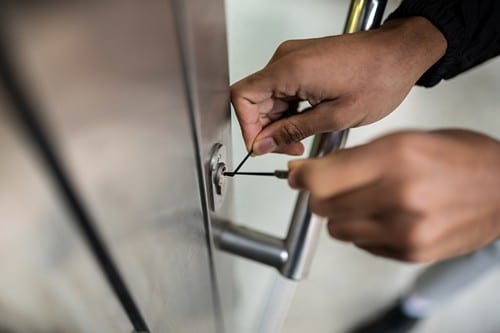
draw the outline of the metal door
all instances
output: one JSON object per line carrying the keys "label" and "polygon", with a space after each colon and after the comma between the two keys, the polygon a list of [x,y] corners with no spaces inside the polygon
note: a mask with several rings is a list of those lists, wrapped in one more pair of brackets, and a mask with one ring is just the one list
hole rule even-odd
{"label": "metal door", "polygon": [[[0,146],[3,163],[0,169],[1,221],[4,229],[0,262],[5,273],[0,276],[0,322],[15,332],[128,332],[132,331],[173,332],[221,332],[231,319],[233,281],[230,257],[213,255],[209,218],[206,167],[211,147],[216,143],[224,144],[230,157],[228,88],[223,1],[111,1],[12,1],[2,5],[3,52],[16,62],[10,64],[21,89],[22,101],[16,104],[16,95],[8,84],[2,85]],[[47,154],[25,126],[26,120],[18,114],[24,103],[34,112],[44,136],[81,208],[88,213],[92,230],[100,238],[112,272],[76,221],[47,158]],[[216,213],[230,219],[231,200],[221,200]],[[219,294],[220,284],[224,284],[225,292]],[[225,197],[231,198],[230,187]]]}

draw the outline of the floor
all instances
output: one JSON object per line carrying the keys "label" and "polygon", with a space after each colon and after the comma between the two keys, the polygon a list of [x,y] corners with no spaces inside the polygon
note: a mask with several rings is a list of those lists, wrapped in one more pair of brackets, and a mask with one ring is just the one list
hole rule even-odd
{"label": "floor", "polygon": [[[271,332],[262,322],[270,318],[279,321],[282,314],[267,314],[271,300],[261,298],[262,293],[273,296],[272,291],[281,286],[285,300],[290,298],[291,302],[288,312],[286,302],[281,304],[286,314],[282,331],[289,333],[302,332],[329,333],[345,332],[357,322],[379,311],[404,291],[423,267],[404,264],[371,256],[349,245],[332,240],[323,232],[310,276],[296,285],[281,281],[274,271],[243,260],[238,263],[238,271],[242,285],[251,282],[251,288],[241,288],[239,314],[244,332]],[[348,6],[348,0],[313,0],[309,1],[287,0],[266,1],[262,0],[232,0],[226,2],[231,82],[262,68],[281,41],[288,39],[315,37],[341,33]],[[497,89],[500,84],[500,61],[497,60],[431,90],[416,88],[397,111],[377,124],[364,127],[351,131],[349,145],[360,144],[390,131],[405,128],[463,127],[480,131],[500,138],[500,114],[497,110],[500,100]],[[415,330],[420,333],[447,332],[500,332],[500,324],[497,306],[500,273],[493,271],[480,282],[468,289],[437,311],[434,316]],[[241,178],[235,184],[237,218],[239,222],[279,235],[286,230],[295,194],[284,182],[273,180],[253,180]],[[267,156],[250,160],[246,166],[247,170],[267,171],[284,167],[288,159],[283,156]],[[233,121],[234,161],[239,161],[245,153],[237,123]],[[390,1],[392,9],[399,1]]]}

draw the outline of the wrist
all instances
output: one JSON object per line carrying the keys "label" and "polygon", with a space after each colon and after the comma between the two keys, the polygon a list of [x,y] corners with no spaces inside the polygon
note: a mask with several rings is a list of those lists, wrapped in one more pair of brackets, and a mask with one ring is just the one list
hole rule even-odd
{"label": "wrist", "polygon": [[392,43],[393,51],[396,55],[397,62],[405,67],[405,75],[411,75],[415,82],[431,67],[436,63],[445,55],[447,47],[447,41],[441,31],[425,18],[416,16],[412,17],[391,20],[385,23],[379,30],[390,36]]}

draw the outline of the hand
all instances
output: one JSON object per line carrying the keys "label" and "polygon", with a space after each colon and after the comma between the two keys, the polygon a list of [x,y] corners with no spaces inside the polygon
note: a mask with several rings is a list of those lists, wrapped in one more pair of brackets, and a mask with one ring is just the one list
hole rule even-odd
{"label": "hand", "polygon": [[[323,38],[287,41],[280,46],[264,69],[234,84],[231,89],[231,96],[247,147],[257,155],[273,152],[301,155],[304,147],[299,141],[312,134],[344,129],[370,123],[380,119],[390,113],[399,105],[422,74],[443,56],[447,43],[440,31],[423,17],[414,17],[390,21],[377,30]],[[308,101],[312,107],[301,113],[296,113],[297,101]]]}
{"label": "hand", "polygon": [[290,162],[289,185],[307,190],[311,193],[310,208],[316,214],[327,217],[329,233],[335,238],[353,243],[357,246],[374,254],[412,262],[430,262],[466,254],[484,246],[500,237],[500,142],[473,132],[457,130],[444,130],[433,132],[404,132],[386,136],[365,145],[332,153],[323,158]]}

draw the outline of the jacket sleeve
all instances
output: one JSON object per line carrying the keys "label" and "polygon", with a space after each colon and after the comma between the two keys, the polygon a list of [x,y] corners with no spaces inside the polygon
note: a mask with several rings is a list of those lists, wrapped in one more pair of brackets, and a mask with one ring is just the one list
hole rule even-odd
{"label": "jacket sleeve", "polygon": [[445,55],[420,78],[417,84],[428,87],[434,86],[443,79],[449,79],[500,54],[500,0],[403,0],[402,4],[389,16],[388,20],[399,18],[415,16],[421,16],[426,18],[436,26],[443,34],[447,40],[448,46]]}

